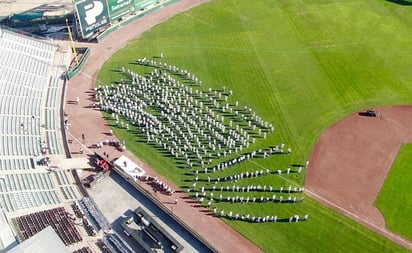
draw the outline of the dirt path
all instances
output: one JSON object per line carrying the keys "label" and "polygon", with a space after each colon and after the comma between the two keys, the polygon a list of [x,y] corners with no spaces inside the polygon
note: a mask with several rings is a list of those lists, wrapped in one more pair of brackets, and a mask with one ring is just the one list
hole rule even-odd
{"label": "dirt path", "polygon": [[[67,132],[67,136],[69,143],[69,147],[73,157],[83,156],[97,151],[101,154],[105,153],[109,154],[110,159],[117,157],[124,154],[130,158],[137,164],[143,167],[149,175],[158,175],[152,169],[137,158],[132,156],[129,152],[121,153],[108,145],[98,150],[92,146],[96,143],[108,139],[113,139],[108,134],[110,129],[103,118],[100,111],[92,107],[93,103],[93,89],[95,86],[97,74],[105,61],[114,53],[125,46],[129,41],[140,36],[145,31],[157,24],[165,21],[174,15],[206,2],[209,0],[182,0],[174,4],[159,10],[142,18],[134,23],[122,28],[110,35],[100,44],[86,45],[91,48],[91,54],[86,64],[81,73],[68,82],[66,97],[65,109],[68,114],[69,122],[73,125]],[[222,221],[210,214],[207,209],[192,207],[192,202],[184,192],[179,192],[170,197],[159,193],[153,194],[177,215],[221,252],[262,252],[262,250]],[[175,189],[178,188],[160,175],[157,176]],[[172,204],[176,196],[180,199],[177,205]],[[76,96],[80,98],[80,103],[76,105],[75,100]],[[150,192],[151,188],[145,184],[141,184]],[[79,153],[81,147],[84,151],[83,155]]]}
{"label": "dirt path", "polygon": [[379,114],[376,118],[362,116],[358,114],[351,115],[338,122],[323,134],[315,147],[310,159],[310,165],[307,173],[306,184],[306,191],[310,196],[356,220],[396,242],[412,250],[412,243],[386,229],[384,217],[374,205],[376,199],[402,144],[412,142],[412,106],[391,106],[377,109]]}

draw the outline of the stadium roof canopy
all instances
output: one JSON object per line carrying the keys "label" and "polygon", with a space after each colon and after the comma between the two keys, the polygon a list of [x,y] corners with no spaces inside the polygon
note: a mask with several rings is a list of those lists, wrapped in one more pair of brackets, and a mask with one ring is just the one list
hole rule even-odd
{"label": "stadium roof canopy", "polygon": [[7,253],[28,253],[26,252],[35,253],[49,253],[53,252],[66,253],[70,253],[70,250],[65,246],[63,242],[58,235],[57,235],[50,225],[44,229],[30,238],[24,241],[20,244],[8,251]]}

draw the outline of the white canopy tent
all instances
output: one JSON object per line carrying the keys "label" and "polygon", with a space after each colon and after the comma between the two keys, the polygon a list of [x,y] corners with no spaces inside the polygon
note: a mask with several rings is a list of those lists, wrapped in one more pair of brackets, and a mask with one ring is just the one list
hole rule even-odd
{"label": "white canopy tent", "polygon": [[120,157],[114,162],[114,163],[116,167],[122,170],[136,180],[137,179],[144,175],[145,175],[145,171],[141,167],[136,164],[131,160],[125,156],[124,155]]}

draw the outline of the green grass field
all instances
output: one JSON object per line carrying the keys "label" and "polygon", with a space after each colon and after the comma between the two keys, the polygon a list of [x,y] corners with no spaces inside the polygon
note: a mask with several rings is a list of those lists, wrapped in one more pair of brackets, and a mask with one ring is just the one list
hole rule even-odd
{"label": "green grass field", "polygon": [[412,195],[409,190],[410,184],[412,181],[412,175],[410,171],[412,167],[412,144],[404,144],[401,149],[396,159],[376,201],[376,205],[384,215],[387,227],[391,230],[402,235],[412,241],[412,233],[410,229],[412,226],[412,222],[409,217],[409,214],[412,213]]}
{"label": "green grass field", "polygon": [[[344,116],[372,106],[411,103],[412,59],[412,8],[385,1],[328,1],[320,0],[298,1],[235,1],[226,0],[211,2],[175,17],[155,27],[117,53],[106,62],[98,78],[99,82],[110,84],[124,78],[116,71],[121,65],[143,74],[148,70],[133,63],[139,58],[151,58],[164,52],[163,61],[187,69],[199,77],[203,83],[202,89],[220,89],[223,85],[234,92],[230,102],[237,101],[254,109],[257,114],[274,125],[277,129],[265,139],[259,139],[252,149],[263,148],[283,142],[292,147],[293,152],[286,156],[274,156],[235,166],[228,171],[222,172],[221,176],[258,168],[284,169],[292,164],[303,164],[308,158],[313,147],[320,135],[329,127]],[[231,225],[268,252],[397,252],[406,251],[382,237],[307,198],[300,204],[240,204],[217,203],[217,208],[261,215],[275,213],[282,217],[295,214],[309,214],[309,221],[295,224],[281,223],[256,224],[225,220]],[[129,130],[114,128],[116,135],[121,139],[127,140],[127,148],[182,188],[191,186],[193,175],[179,168],[180,163],[160,153],[158,148],[147,144],[135,134],[135,127]],[[304,174],[292,174],[281,177],[274,176],[250,180],[254,184],[290,185],[304,186]]]}

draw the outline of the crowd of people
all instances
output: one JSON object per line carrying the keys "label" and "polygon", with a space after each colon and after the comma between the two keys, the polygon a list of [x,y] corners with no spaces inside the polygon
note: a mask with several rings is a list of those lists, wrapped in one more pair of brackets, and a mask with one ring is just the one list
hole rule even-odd
{"label": "crowd of people", "polygon": [[171,187],[156,177],[156,176],[145,175],[141,177],[140,176],[140,181],[145,182],[146,182],[152,186],[154,192],[160,192],[168,195],[172,195],[173,193],[173,191]]}
{"label": "crowd of people", "polygon": [[[153,60],[139,59],[138,64],[153,66],[153,70],[150,74],[141,75],[129,70],[120,69],[130,77],[130,81],[122,80],[117,85],[103,86],[96,87],[96,95],[101,109],[112,114],[113,119],[119,127],[129,128],[129,123],[138,126],[138,130],[144,134],[148,143],[155,142],[157,146],[166,150],[174,157],[185,159],[187,166],[191,168],[198,166],[204,168],[212,163],[213,159],[219,159],[240,152],[256,141],[256,136],[266,138],[267,134],[274,131],[274,127],[259,116],[248,106],[240,107],[238,101],[231,105],[227,99],[234,92],[225,89],[204,91],[194,88],[201,86],[201,81],[187,71],[168,64],[157,63]],[[173,77],[179,75],[191,81],[190,85]]]}
{"label": "crowd of people", "polygon": [[[301,173],[304,166],[282,169],[270,169],[260,166],[256,169],[228,174],[224,170],[248,161],[259,158],[268,158],[273,155],[286,155],[292,153],[292,148],[287,146],[283,143],[263,149],[249,151],[259,138],[264,139],[275,130],[274,126],[260,117],[251,107],[239,105],[238,101],[230,102],[229,97],[234,94],[231,90],[227,91],[225,86],[218,90],[214,89],[202,90],[202,82],[194,75],[188,71],[166,63],[144,58],[137,60],[137,64],[151,68],[151,72],[142,75],[122,67],[118,69],[126,77],[117,83],[106,86],[97,86],[95,95],[99,102],[100,109],[110,114],[118,127],[129,130],[131,125],[135,126],[142,139],[149,143],[154,143],[156,148],[163,149],[176,159],[184,161],[185,167],[193,172],[194,176],[193,183],[187,190],[200,205],[211,208],[214,202],[244,203],[299,203],[303,201],[303,194],[304,188],[294,185],[275,187],[271,185],[248,184],[226,185],[230,183],[236,183],[241,180],[271,176],[281,176],[293,173]],[[169,194],[173,193],[172,189],[164,183],[154,178],[148,178],[143,181],[150,181],[154,190]],[[251,217],[244,220],[260,221],[269,219],[256,217],[256,220]],[[253,192],[262,192],[257,196],[252,196]],[[277,193],[270,196],[270,192]]]}
{"label": "crowd of people", "polygon": [[256,215],[244,214],[235,213],[232,211],[225,212],[225,210],[221,210],[219,214],[218,215],[217,210],[215,207],[213,210],[215,214],[220,216],[231,220],[235,220],[246,221],[255,223],[274,222],[290,222],[288,223],[295,222],[304,221],[308,220],[309,216],[310,215],[306,214],[301,217],[300,215],[296,214],[293,215],[285,218],[280,218],[279,219],[277,215],[272,215],[260,216]]}
{"label": "crowd of people", "polygon": [[[278,188],[276,188],[271,185],[258,185],[250,184],[246,186],[244,185],[237,185],[233,184],[232,186],[227,185],[225,186],[220,186],[220,187],[214,184],[212,187],[206,188],[203,186],[199,189],[202,193],[206,190],[209,190],[211,192],[217,191],[224,192],[239,192],[243,193],[256,192],[269,192],[290,193],[303,193],[304,191],[304,187],[300,187],[294,186],[289,185],[288,187],[281,186]],[[193,185],[193,189],[195,193],[196,191],[196,184]]]}
{"label": "crowd of people", "polygon": [[[262,169],[257,169],[254,171],[249,171],[226,175],[224,177],[216,176],[212,175],[217,171],[213,169],[211,175],[207,175],[207,179],[203,178],[204,179],[199,179],[199,172],[197,169],[195,172],[194,182],[203,181],[208,181],[208,183],[214,183],[216,184],[220,182],[237,182],[237,181],[242,179],[259,177],[268,176],[273,174],[278,175],[296,173],[301,173],[304,167],[300,166],[299,166],[297,170],[293,170],[289,167],[284,170],[276,169],[278,170]],[[205,168],[204,173],[208,174],[209,169]],[[218,171],[221,171],[220,168]]]}

